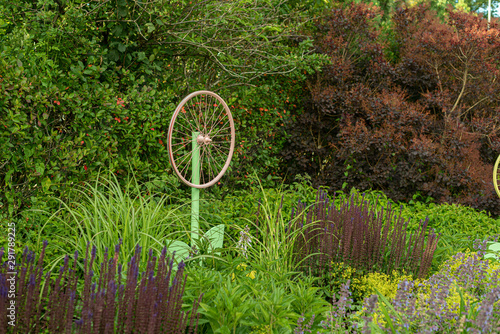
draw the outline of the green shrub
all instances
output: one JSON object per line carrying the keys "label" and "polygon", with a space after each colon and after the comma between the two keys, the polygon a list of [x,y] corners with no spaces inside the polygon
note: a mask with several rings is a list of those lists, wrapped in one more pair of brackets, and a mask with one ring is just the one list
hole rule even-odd
{"label": "green shrub", "polygon": [[[223,270],[216,270],[194,266],[188,266],[188,275],[185,294],[188,306],[202,291],[203,295],[203,301],[200,305],[201,316],[199,322],[201,331],[209,331],[208,327],[214,332],[258,332],[264,328],[273,333],[293,330],[299,318],[303,316],[309,319],[314,316],[314,324],[313,329],[319,329],[320,322],[325,319],[324,315],[330,308],[319,292],[318,288],[313,287],[310,279],[293,278],[293,273],[278,274],[273,271],[267,271],[264,267],[256,266],[250,262],[248,266],[241,270],[241,261],[234,261],[230,266]],[[253,271],[255,272],[255,276],[248,275]]]}
{"label": "green shrub", "polygon": [[[94,178],[100,169],[117,173],[120,178],[132,169],[140,183],[151,180],[162,191],[178,191],[173,189],[163,189],[159,181],[175,182],[168,159],[166,134],[172,113],[180,100],[190,92],[202,89],[217,91],[228,103],[234,115],[238,135],[234,161],[219,189],[214,192],[252,185],[247,178],[254,168],[268,186],[273,185],[278,177],[279,152],[284,139],[278,130],[292,109],[300,109],[298,101],[303,86],[295,84],[321,64],[321,57],[310,52],[312,43],[307,39],[293,42],[288,39],[301,24],[296,14],[302,6],[289,6],[278,1],[250,3],[244,0],[229,3],[217,0],[204,2],[160,1],[158,6],[144,7],[139,0],[102,3],[91,2],[82,7],[77,2],[33,3],[26,1],[2,3],[0,13],[0,144],[3,148],[0,155],[0,210],[7,210],[11,216],[30,207],[36,198],[43,202],[48,195],[65,196],[72,185]],[[225,13],[222,22],[215,13]]]}
{"label": "green shrub", "polygon": [[237,190],[233,191],[222,198],[209,193],[203,193],[200,205],[200,221],[209,225],[226,224],[226,233],[234,240],[238,240],[241,232],[247,224],[250,228],[250,235],[257,235],[257,228],[255,224],[259,210],[259,206],[262,205],[264,199],[271,205],[277,208],[281,205],[280,214],[284,221],[290,220],[292,211],[299,199],[306,199],[311,203],[315,201],[316,195],[316,191],[311,185],[308,177],[298,177],[294,183],[290,185],[284,184],[279,185],[273,188],[264,188],[264,185],[255,174],[250,177],[250,182],[255,182],[252,186],[243,190]]}
{"label": "green shrub", "polygon": [[444,203],[439,205],[433,203],[425,204],[420,202],[416,202],[411,205],[407,205],[403,211],[403,215],[413,218],[408,228],[413,229],[418,226],[418,222],[423,219],[429,218],[429,226],[433,228],[439,233],[452,235],[459,234],[467,234],[473,239],[483,239],[491,235],[500,234],[500,220],[494,218],[488,213],[484,211],[480,212],[470,207],[461,205]]}

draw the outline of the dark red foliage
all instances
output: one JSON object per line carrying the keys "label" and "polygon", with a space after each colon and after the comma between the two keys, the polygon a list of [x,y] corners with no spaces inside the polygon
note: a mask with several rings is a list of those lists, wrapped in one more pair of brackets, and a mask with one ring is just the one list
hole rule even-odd
{"label": "dark red foliage", "polygon": [[[335,189],[350,188],[383,190],[391,199],[407,201],[417,192],[424,196],[431,196],[439,202],[450,202],[468,205],[481,210],[485,209],[496,215],[500,214],[500,201],[492,189],[492,165],[500,152],[500,72],[500,32],[498,22],[493,22],[488,30],[485,20],[480,16],[449,10],[444,23],[426,5],[397,10],[391,18],[392,30],[390,43],[381,43],[377,9],[363,4],[352,4],[347,7],[333,10],[324,18],[316,22],[317,31],[314,37],[317,51],[328,56],[330,63],[306,82],[310,96],[304,102],[304,112],[295,116],[293,121],[287,124],[288,141],[281,153],[289,176],[306,173],[311,176],[315,186],[325,185]],[[390,50],[392,55],[390,59],[385,56]]]}
{"label": "dark red foliage", "polygon": [[[67,255],[55,281],[48,272],[43,278],[43,260],[46,243],[36,263],[34,254],[26,248],[22,261],[16,268],[17,274],[11,275],[6,262],[0,266],[0,333],[39,333],[47,330],[52,333],[196,333],[198,321],[197,309],[202,297],[194,303],[191,314],[182,311],[182,297],[185,285],[184,264],[180,263],[177,271],[173,271],[173,259],[166,258],[166,248],[161,255],[156,269],[157,258],[152,256],[151,251],[146,271],[139,280],[139,260],[141,250],[139,246],[129,264],[126,283],[121,285],[122,267],[117,264],[119,245],[115,248],[115,256],[108,259],[107,252],[101,267],[101,272],[97,282],[92,283],[92,265],[97,251],[93,248],[89,259],[88,248],[84,263],[84,286],[80,297],[77,292],[76,266],[78,254],[77,252],[72,266]],[[16,313],[15,326],[11,326],[6,322],[10,300],[15,300]],[[15,276],[16,287],[15,299],[8,295],[10,284],[7,279]],[[0,261],[3,261],[4,250],[0,249]]]}

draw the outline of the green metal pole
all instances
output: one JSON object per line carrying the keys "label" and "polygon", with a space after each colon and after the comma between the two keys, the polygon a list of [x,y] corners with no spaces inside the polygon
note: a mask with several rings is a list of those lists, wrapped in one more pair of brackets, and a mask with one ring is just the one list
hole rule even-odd
{"label": "green metal pole", "polygon": [[[200,189],[192,187],[192,198],[191,221],[191,232],[192,234],[191,241],[192,248],[195,244],[195,240],[199,240],[199,197]],[[192,135],[192,183],[198,185],[200,181],[200,162],[199,160],[200,156],[199,147],[197,141],[198,136],[200,132],[193,132]]]}

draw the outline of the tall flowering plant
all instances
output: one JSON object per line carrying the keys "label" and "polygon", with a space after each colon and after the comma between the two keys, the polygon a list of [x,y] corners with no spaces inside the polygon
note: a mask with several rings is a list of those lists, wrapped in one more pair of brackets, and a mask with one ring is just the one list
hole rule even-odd
{"label": "tall flowering plant", "polygon": [[[201,299],[195,300],[191,312],[182,311],[182,298],[185,286],[184,263],[180,263],[177,270],[173,269],[174,260],[167,258],[166,247],[157,259],[150,250],[146,271],[139,275],[140,246],[136,247],[135,253],[129,262],[127,274],[122,276],[122,265],[117,263],[120,244],[116,245],[114,257],[108,256],[107,249],[101,267],[100,274],[96,282],[92,282],[93,276],[92,265],[96,258],[96,248],[91,249],[90,255],[88,247],[85,258],[83,287],[78,287],[77,266],[78,252],[75,252],[73,264],[71,264],[67,255],[55,281],[51,277],[50,272],[43,273],[43,262],[47,241],[37,261],[33,252],[26,249],[16,270],[15,283],[15,300],[6,293],[11,287],[9,276],[12,269],[8,269],[7,262],[0,265],[0,333],[39,333],[43,332],[56,333],[69,332],[86,333],[192,333],[197,331],[198,317],[197,309]],[[16,312],[15,327],[7,323],[8,306],[12,304],[12,300],[16,301]],[[3,248],[0,252],[0,260],[4,254]]]}
{"label": "tall flowering plant", "polygon": [[407,231],[408,222],[403,219],[390,205],[380,211],[376,211],[376,204],[371,205],[356,193],[347,199],[342,199],[339,207],[335,203],[335,198],[331,201],[324,190],[318,190],[316,201],[311,207],[300,201],[292,214],[292,227],[294,231],[301,231],[300,237],[295,238],[296,259],[305,259],[302,264],[303,269],[315,272],[329,269],[333,262],[342,262],[354,268],[367,272],[378,271],[390,274],[394,270],[401,270],[420,278],[424,278],[429,270],[439,238],[431,229],[426,238],[427,220],[421,223],[420,228],[413,232]]}
{"label": "tall flowering plant", "polygon": [[[461,333],[469,332],[476,333],[498,333],[500,329],[500,264],[489,259],[484,259],[482,254],[485,247],[484,243],[478,252],[472,252],[458,253],[443,264],[440,270],[418,286],[414,286],[413,282],[404,281],[400,283],[396,296],[393,301],[389,301],[379,294],[371,297],[369,305],[365,305],[366,312],[371,314],[365,318],[365,332],[370,332],[374,330],[404,333],[448,333],[452,332]],[[380,299],[377,307],[375,302]]]}

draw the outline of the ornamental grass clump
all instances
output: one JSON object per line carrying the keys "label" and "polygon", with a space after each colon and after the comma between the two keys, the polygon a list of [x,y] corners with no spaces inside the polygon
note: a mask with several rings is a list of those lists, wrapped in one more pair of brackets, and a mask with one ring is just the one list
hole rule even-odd
{"label": "ornamental grass clump", "polygon": [[[48,233],[58,241],[55,248],[52,244],[47,247],[49,252],[53,250],[58,255],[50,260],[47,267],[53,270],[64,258],[68,251],[77,251],[81,254],[85,253],[88,243],[96,247],[96,260],[91,269],[98,276],[100,268],[98,264],[103,262],[106,247],[112,247],[120,242],[122,251],[119,255],[118,261],[126,268],[134,252],[136,245],[140,245],[142,249],[153,249],[156,254],[160,254],[161,250],[167,243],[171,239],[185,238],[188,234],[184,228],[185,215],[178,213],[183,210],[182,206],[170,208],[166,205],[171,198],[165,195],[145,192],[132,174],[123,186],[116,176],[111,173],[111,177],[98,176],[95,180],[74,188],[72,193],[73,199],[66,201],[56,198],[62,208],[51,215],[42,228],[37,244],[41,250],[42,236]],[[147,254],[143,253],[139,260],[141,272],[145,270],[145,265],[148,261]],[[77,265],[82,269],[82,262]]]}
{"label": "ornamental grass clump", "polygon": [[296,259],[304,259],[301,266],[303,270],[319,274],[325,271],[330,271],[332,263],[342,262],[364,273],[377,271],[390,274],[395,270],[409,274],[419,278],[425,277],[429,270],[439,237],[431,229],[426,238],[427,220],[421,223],[419,229],[412,233],[407,231],[408,221],[397,215],[394,209],[390,205],[385,209],[377,211],[376,203],[371,205],[360,196],[354,193],[350,198],[342,199],[339,208],[335,203],[335,197],[331,202],[324,190],[319,190],[317,194],[317,200],[311,207],[300,201],[291,216],[293,229],[302,231],[301,235],[295,239]]}
{"label": "ornamental grass clump", "polygon": [[[141,248],[137,246],[129,264],[125,282],[122,279],[122,265],[117,263],[120,247],[120,243],[116,246],[114,256],[110,256],[105,252],[98,280],[93,281],[92,265],[96,258],[96,249],[94,246],[89,257],[89,246],[84,260],[83,287],[79,286],[77,271],[78,252],[75,252],[73,264],[70,263],[69,256],[65,257],[63,265],[54,279],[49,272],[43,273],[43,260],[47,244],[46,240],[37,262],[33,253],[26,248],[21,261],[15,271],[15,294],[13,298],[8,294],[12,269],[8,267],[6,262],[0,266],[0,332],[5,333],[63,333],[195,333],[198,325],[198,315],[197,310],[201,296],[194,303],[190,312],[183,312],[182,307],[182,298],[185,286],[184,263],[179,264],[177,271],[173,269],[174,260],[167,258],[165,247],[158,260],[150,250],[146,271],[139,275],[139,263]],[[16,310],[14,327],[8,323],[9,306],[15,301]],[[3,260],[4,250],[0,249],[0,260]]]}

